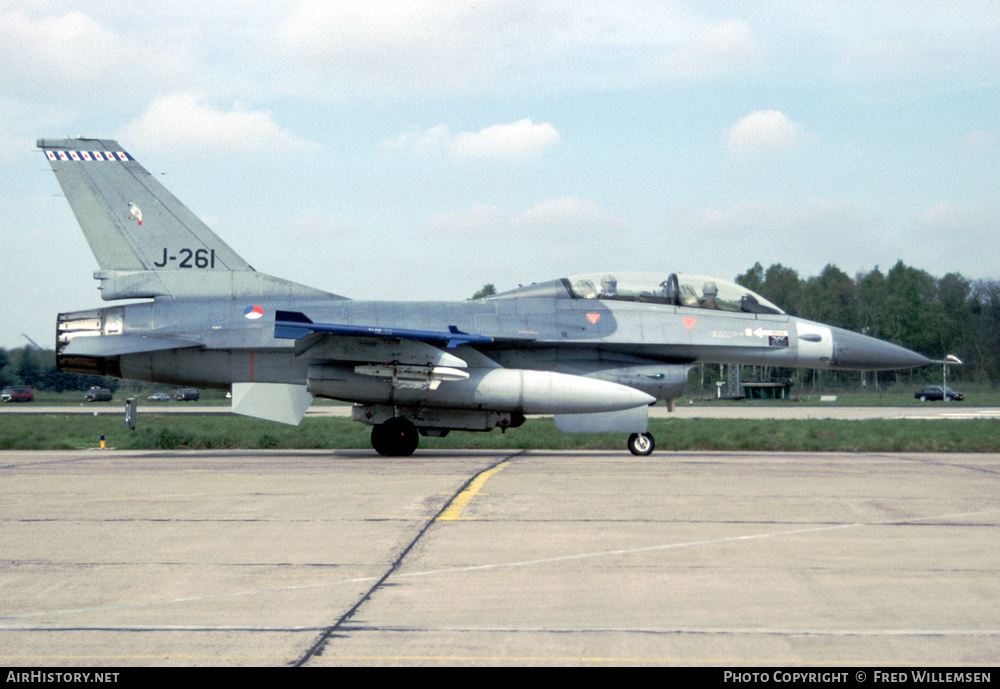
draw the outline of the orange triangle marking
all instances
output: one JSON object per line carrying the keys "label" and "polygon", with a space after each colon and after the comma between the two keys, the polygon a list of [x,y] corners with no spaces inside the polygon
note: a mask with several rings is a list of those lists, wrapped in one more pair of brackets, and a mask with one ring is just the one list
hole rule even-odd
{"label": "orange triangle marking", "polygon": [[696,319],[694,318],[686,317],[682,319],[684,324],[689,330],[693,328],[696,323]]}
{"label": "orange triangle marking", "polygon": [[601,313],[587,313],[586,315],[588,320],[593,324],[597,324],[601,317]]}

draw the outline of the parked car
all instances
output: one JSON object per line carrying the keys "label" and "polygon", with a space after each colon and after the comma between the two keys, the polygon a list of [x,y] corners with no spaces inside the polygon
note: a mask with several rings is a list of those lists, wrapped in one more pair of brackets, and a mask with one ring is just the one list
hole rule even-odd
{"label": "parked car", "polygon": [[108,389],[95,386],[90,388],[86,393],[85,397],[86,401],[90,402],[109,401],[113,399],[113,393]]}
{"label": "parked car", "polygon": [[34,397],[33,389],[29,387],[12,386],[3,388],[0,392],[0,400],[5,403],[10,402],[29,402],[33,401]]}
{"label": "parked car", "polygon": [[949,400],[956,401],[960,401],[964,399],[964,393],[957,392],[947,388],[945,393],[942,386],[928,386],[917,392],[913,395],[921,401],[940,401],[944,399],[946,393]]}
{"label": "parked car", "polygon": [[163,392],[157,392],[147,398],[148,401],[155,402],[163,402],[168,401],[171,399],[169,395]]}
{"label": "parked car", "polygon": [[188,388],[184,388],[182,389],[178,389],[175,393],[175,399],[181,401],[197,401],[200,395],[198,389]]}

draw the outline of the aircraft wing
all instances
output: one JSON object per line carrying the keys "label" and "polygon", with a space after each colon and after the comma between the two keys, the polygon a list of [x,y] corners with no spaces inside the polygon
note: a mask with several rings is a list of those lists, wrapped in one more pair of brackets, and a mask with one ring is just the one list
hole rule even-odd
{"label": "aircraft wing", "polygon": [[[354,372],[360,375],[391,379],[393,387],[435,390],[443,382],[469,379],[466,370],[471,365],[480,368],[499,368],[497,363],[474,350],[464,350],[461,357],[446,351],[467,344],[487,344],[494,341],[493,337],[462,332],[455,325],[446,330],[425,330],[315,322],[300,312],[276,311],[274,337],[284,339],[295,339],[295,354],[300,357],[308,353],[314,362],[355,362]],[[446,342],[444,349],[434,344]]]}

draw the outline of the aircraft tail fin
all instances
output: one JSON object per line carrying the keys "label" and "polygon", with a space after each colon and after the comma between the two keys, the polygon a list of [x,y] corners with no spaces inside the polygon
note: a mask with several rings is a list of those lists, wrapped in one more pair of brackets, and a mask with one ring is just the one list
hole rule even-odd
{"label": "aircraft tail fin", "polygon": [[52,168],[101,268],[107,270],[150,270],[188,268],[215,270],[253,270],[250,266],[115,141],[92,139],[38,140],[38,147],[44,150]]}
{"label": "aircraft tail fin", "polygon": [[158,296],[237,296],[250,293],[289,296],[329,294],[312,288],[258,273],[115,141],[85,138],[70,139],[38,139],[37,146],[43,150],[101,268],[94,276],[101,280],[102,297],[106,300]]}

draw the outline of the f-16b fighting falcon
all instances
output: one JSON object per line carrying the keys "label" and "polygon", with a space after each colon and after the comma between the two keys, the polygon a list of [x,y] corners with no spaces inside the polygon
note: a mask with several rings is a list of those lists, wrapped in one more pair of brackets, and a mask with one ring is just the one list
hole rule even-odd
{"label": "f-16b fighting falcon", "polygon": [[559,428],[568,432],[629,433],[628,446],[634,454],[649,454],[655,446],[647,424],[647,407],[661,400],[669,405],[684,392],[689,370],[696,362],[839,370],[901,369],[931,363],[926,357],[882,340],[790,316],[757,294],[725,281],[676,273],[595,273],[541,282],[479,300],[452,303],[353,300],[256,271],[113,140],[80,139],[38,140],[97,260],[101,299],[146,301],[58,315],[56,352],[59,370],[186,386],[231,389],[234,413],[297,425],[316,396],[353,403],[352,419],[372,427],[371,444],[383,456],[408,456],[416,450],[420,435],[441,437],[453,430],[486,431],[519,427],[528,415],[554,415]]}

